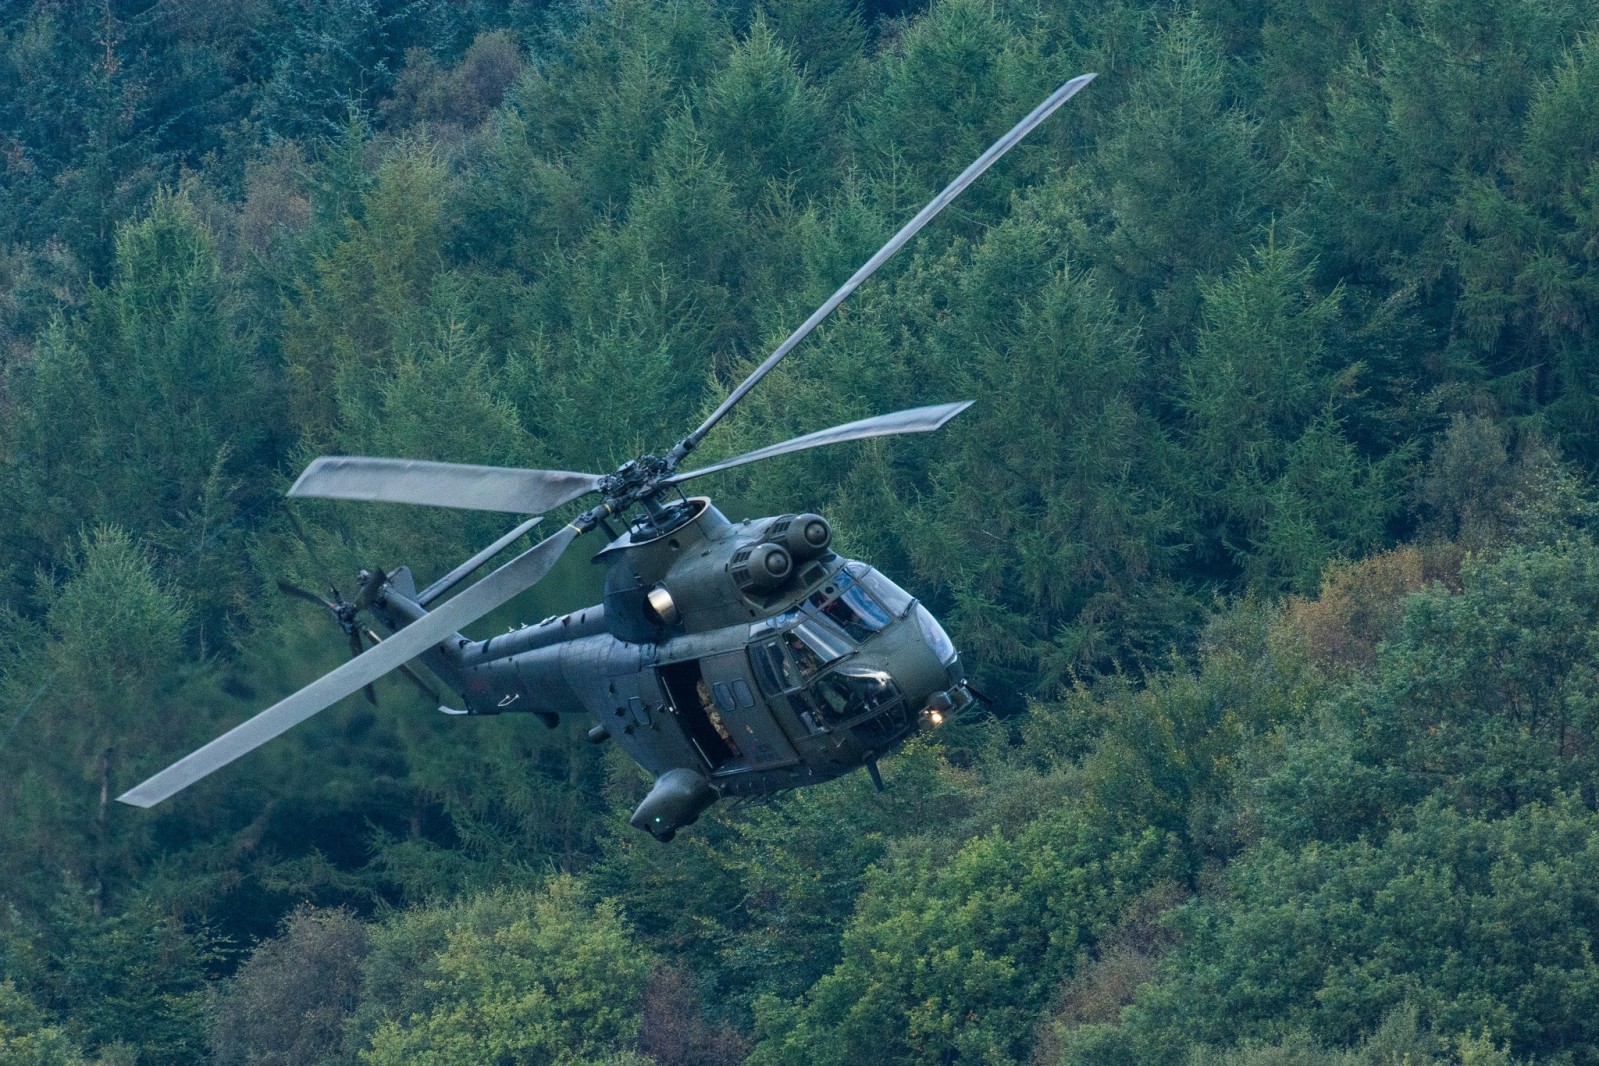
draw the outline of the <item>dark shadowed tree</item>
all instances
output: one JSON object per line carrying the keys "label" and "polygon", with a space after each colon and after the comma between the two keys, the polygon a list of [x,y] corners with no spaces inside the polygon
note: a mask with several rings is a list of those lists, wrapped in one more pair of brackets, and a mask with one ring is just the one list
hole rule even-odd
{"label": "dark shadowed tree", "polygon": [[222,989],[214,1008],[209,1044],[213,1062],[221,1066],[314,1066],[338,1060],[346,1020],[359,1002],[360,968],[367,950],[367,928],[348,909],[319,910],[303,905],[285,920],[276,938],[259,943]]}

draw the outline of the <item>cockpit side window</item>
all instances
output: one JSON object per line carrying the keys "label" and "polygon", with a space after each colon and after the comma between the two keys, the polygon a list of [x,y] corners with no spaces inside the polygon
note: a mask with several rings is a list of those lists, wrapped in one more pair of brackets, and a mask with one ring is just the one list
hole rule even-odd
{"label": "cockpit side window", "polygon": [[845,669],[827,674],[819,679],[807,690],[812,704],[820,713],[824,723],[831,725],[839,724],[879,710],[900,697],[900,690],[887,675],[874,672],[852,673]]}
{"label": "cockpit side window", "polygon": [[776,695],[799,686],[799,678],[784,653],[780,642],[773,640],[754,645],[750,649],[751,664],[758,683],[767,695]]}
{"label": "cockpit side window", "polygon": [[750,648],[751,663],[757,679],[764,691],[772,695],[798,688],[830,664],[850,653],[851,648],[843,634],[820,620],[805,619],[773,640],[757,643]]}
{"label": "cockpit side window", "polygon": [[790,649],[801,668],[802,675],[808,677],[823,666],[831,663],[852,652],[852,645],[837,628],[820,619],[808,618],[802,621],[786,634]]}
{"label": "cockpit side window", "polygon": [[783,638],[794,664],[799,670],[801,677],[810,677],[824,666],[823,660],[804,640],[797,629],[786,632]]}

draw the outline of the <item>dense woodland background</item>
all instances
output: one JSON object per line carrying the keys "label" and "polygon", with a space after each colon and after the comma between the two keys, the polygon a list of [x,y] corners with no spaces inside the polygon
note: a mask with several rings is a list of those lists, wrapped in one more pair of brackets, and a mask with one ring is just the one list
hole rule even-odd
{"label": "dense woodland background", "polygon": [[[599,1063],[1305,1064],[1599,1063],[1599,551],[1593,532],[1599,427],[1599,16],[1591,0],[1037,0],[498,3],[476,0],[26,0],[0,8],[0,1064]],[[860,775],[757,807],[718,810],[665,847],[624,824],[648,782],[625,760],[526,718],[444,721],[400,683],[336,708],[150,813],[108,798],[339,661],[337,628],[273,584],[349,582],[358,566],[409,564],[426,581],[502,531],[500,519],[390,507],[285,503],[283,489],[311,455],[340,452],[596,470],[672,442],[938,188],[1055,85],[1087,69],[1101,76],[877,275],[710,439],[710,457],[896,407],[972,397],[979,403],[938,436],[839,447],[745,469],[711,487],[731,512],[823,511],[849,550],[893,574],[944,618],[997,709],[890,759],[882,796]],[[594,582],[580,558],[483,630],[581,604]]]}

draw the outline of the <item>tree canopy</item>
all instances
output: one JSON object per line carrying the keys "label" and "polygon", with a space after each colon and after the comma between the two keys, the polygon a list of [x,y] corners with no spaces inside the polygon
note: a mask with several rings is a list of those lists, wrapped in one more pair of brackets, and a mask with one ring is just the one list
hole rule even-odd
{"label": "tree canopy", "polygon": [[[1595,1063],[1599,548],[1592,539],[1598,435],[1599,11],[1575,0],[1188,0],[1165,6],[1126,1],[399,0],[25,3],[0,17],[0,1063],[1073,1063]],[[977,403],[940,433],[821,449],[727,472],[709,489],[731,513],[824,512],[842,550],[890,573],[943,619],[992,708],[884,760],[884,794],[857,776],[707,818],[665,849],[627,827],[641,772],[567,724],[442,721],[399,684],[329,711],[155,813],[119,807],[110,797],[339,661],[343,644],[322,613],[276,594],[279,579],[318,589],[374,564],[439,575],[503,531],[484,515],[283,499],[308,459],[333,452],[599,471],[678,439],[942,185],[1056,85],[1090,69],[1100,76],[871,279],[704,442],[705,461],[892,409],[967,398]],[[572,609],[596,593],[579,559],[516,604],[516,618]]]}

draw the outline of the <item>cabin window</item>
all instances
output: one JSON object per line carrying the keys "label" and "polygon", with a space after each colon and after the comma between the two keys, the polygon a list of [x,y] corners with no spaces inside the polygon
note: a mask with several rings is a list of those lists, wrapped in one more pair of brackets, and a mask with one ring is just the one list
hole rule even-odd
{"label": "cabin window", "polygon": [[750,650],[751,664],[758,683],[767,695],[776,695],[798,686],[798,676],[794,673],[778,641],[774,640],[752,646]]}

